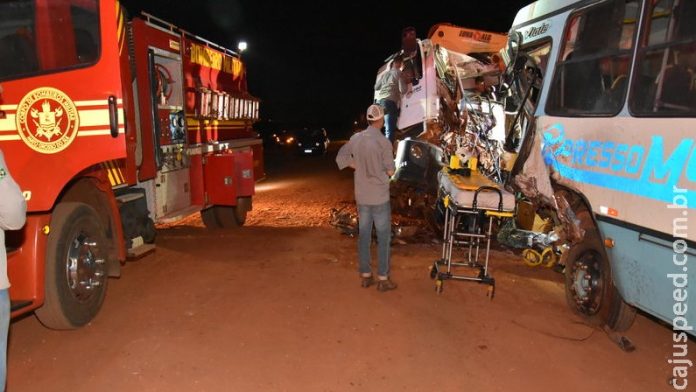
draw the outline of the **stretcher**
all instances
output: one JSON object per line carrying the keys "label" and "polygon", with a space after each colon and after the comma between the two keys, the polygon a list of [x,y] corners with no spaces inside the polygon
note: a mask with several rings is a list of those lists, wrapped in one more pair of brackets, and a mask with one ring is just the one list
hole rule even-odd
{"label": "stretcher", "polygon": [[[514,195],[501,188],[498,184],[476,171],[471,171],[470,176],[462,176],[457,174],[448,167],[438,173],[439,189],[439,199],[444,210],[443,244],[441,258],[435,261],[431,269],[431,278],[436,280],[436,290],[438,294],[442,293],[444,281],[449,279],[479,282],[488,285],[488,295],[492,299],[495,292],[495,280],[488,273],[490,245],[494,219],[509,219],[514,216],[515,200]],[[455,249],[464,251],[465,260],[452,260]],[[482,245],[486,247],[483,256],[483,264],[479,262]]]}

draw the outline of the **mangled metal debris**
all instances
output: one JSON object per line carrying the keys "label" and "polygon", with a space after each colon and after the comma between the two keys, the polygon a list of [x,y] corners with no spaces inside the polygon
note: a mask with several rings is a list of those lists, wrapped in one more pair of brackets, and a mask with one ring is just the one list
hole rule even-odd
{"label": "mangled metal debris", "polygon": [[[398,215],[393,217],[392,228],[392,241],[398,243],[403,244],[413,242],[427,242],[432,240],[434,233],[428,227],[424,227],[416,220]],[[357,236],[359,232],[359,219],[353,208],[347,206],[339,208],[331,208],[329,214],[329,224],[337,229],[340,233],[348,236],[352,238]]]}
{"label": "mangled metal debris", "polygon": [[358,219],[357,215],[353,213],[346,206],[341,208],[331,208],[329,216],[329,224],[339,230],[343,234],[353,237],[358,236]]}

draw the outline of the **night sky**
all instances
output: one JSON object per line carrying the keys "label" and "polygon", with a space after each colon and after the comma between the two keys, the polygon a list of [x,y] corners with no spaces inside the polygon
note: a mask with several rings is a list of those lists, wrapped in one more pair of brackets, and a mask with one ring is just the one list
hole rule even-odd
{"label": "night sky", "polygon": [[400,49],[402,28],[409,26],[416,27],[418,38],[425,38],[430,27],[440,22],[497,32],[507,32],[517,11],[532,0],[434,1],[325,1],[303,2],[290,1],[274,2],[259,0],[204,0],[194,1],[150,0],[122,0],[132,17],[142,10],[168,21],[190,32],[232,49],[236,49],[238,40],[247,40],[249,47],[242,55],[247,65],[248,85],[250,92],[261,100],[261,118],[276,123],[325,126],[332,133],[345,131],[356,117],[371,103],[376,72],[386,57]]}

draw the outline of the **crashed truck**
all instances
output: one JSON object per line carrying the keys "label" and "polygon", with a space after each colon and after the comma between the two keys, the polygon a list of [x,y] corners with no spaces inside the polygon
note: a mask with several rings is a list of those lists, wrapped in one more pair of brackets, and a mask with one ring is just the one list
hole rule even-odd
{"label": "crashed truck", "polygon": [[[676,342],[693,333],[696,316],[685,309],[696,306],[685,291],[696,278],[694,265],[696,226],[688,224],[688,213],[696,206],[693,126],[696,113],[696,90],[693,83],[675,81],[696,68],[696,31],[685,22],[695,11],[693,2],[591,1],[535,1],[519,11],[508,37],[444,24],[433,27],[405,66],[414,94],[401,102],[393,204],[396,208],[436,215],[438,172],[453,160],[473,163],[490,178],[517,195],[515,227],[502,227],[497,238],[511,247],[549,246],[564,267],[566,299],[570,308],[587,322],[619,333],[631,327],[638,308],[674,326]],[[481,94],[474,84],[482,79],[487,86]],[[389,58],[380,73],[389,68]],[[613,334],[620,345],[623,339]]]}
{"label": "crashed truck", "polygon": [[[400,56],[405,60],[402,75],[410,85],[411,94],[402,96],[396,134],[397,145],[395,183],[393,205],[396,210],[406,214],[429,217],[435,202],[437,187],[437,173],[450,158],[459,154],[463,163],[476,154],[482,167],[489,168],[488,174],[501,179],[500,158],[503,153],[502,146],[505,136],[505,113],[491,86],[498,86],[504,65],[499,53],[507,41],[507,35],[463,28],[447,24],[440,24],[433,27],[428,35],[428,39],[418,40],[414,50],[404,50],[389,56],[377,74],[378,80],[389,69],[394,58]],[[490,88],[487,94],[479,94],[474,91],[477,80]]]}

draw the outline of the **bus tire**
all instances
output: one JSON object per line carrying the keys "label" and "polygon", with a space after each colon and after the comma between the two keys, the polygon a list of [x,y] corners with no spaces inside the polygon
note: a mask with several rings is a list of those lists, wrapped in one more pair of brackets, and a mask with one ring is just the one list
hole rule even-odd
{"label": "bus tire", "polygon": [[45,300],[43,306],[37,309],[35,313],[40,322],[48,328],[61,330],[78,328],[90,322],[101,308],[107,290],[107,266],[106,259],[108,247],[104,225],[96,211],[87,204],[75,202],[63,202],[55,208],[51,221],[51,229],[47,243],[45,263]]}
{"label": "bus tire", "polygon": [[615,308],[612,312],[612,316],[609,321],[608,326],[615,331],[619,332],[623,332],[629,329],[633,325],[637,311],[636,308],[628,304],[620,297],[619,293],[615,289],[617,297],[614,302]]}
{"label": "bus tire", "polygon": [[567,253],[565,269],[565,289],[567,302],[572,311],[581,317],[588,324],[598,326],[606,325],[615,331],[624,331],[630,327],[635,316],[635,309],[626,304],[613,284],[611,267],[598,231],[593,228],[586,231],[584,239],[573,245]]}

